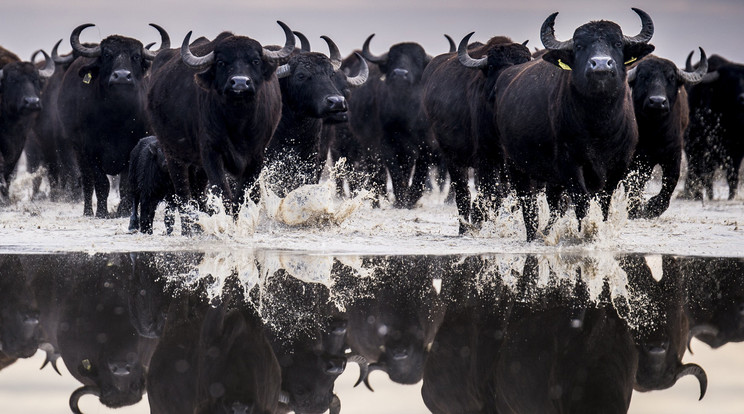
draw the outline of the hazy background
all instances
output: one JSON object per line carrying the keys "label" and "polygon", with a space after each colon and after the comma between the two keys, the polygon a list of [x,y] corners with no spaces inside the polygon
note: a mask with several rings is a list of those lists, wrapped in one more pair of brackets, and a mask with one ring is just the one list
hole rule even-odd
{"label": "hazy background", "polygon": [[224,29],[252,37],[265,44],[283,43],[283,33],[275,21],[279,19],[310,37],[314,50],[327,52],[319,36],[324,34],[333,37],[344,55],[359,47],[370,33],[377,33],[371,47],[373,53],[381,54],[392,44],[403,41],[416,41],[423,45],[429,54],[435,55],[448,50],[443,33],[449,33],[457,42],[470,31],[477,32],[472,40],[485,40],[495,35],[507,35],[520,42],[529,39],[529,47],[542,47],[539,38],[539,26],[551,12],[560,11],[556,24],[557,36],[561,39],[569,38],[576,27],[591,20],[606,19],[619,23],[626,34],[635,35],[640,31],[640,19],[629,8],[640,7],[651,15],[657,29],[652,40],[658,54],[682,65],[688,52],[700,45],[710,54],[717,53],[735,61],[744,61],[744,50],[741,45],[744,28],[744,0],[695,0],[613,1],[581,0],[559,1],[525,0],[506,2],[491,0],[469,0],[456,2],[449,0],[319,0],[313,1],[291,0],[262,1],[234,0],[178,0],[128,1],[75,0],[61,1],[39,0],[3,0],[0,18],[0,44],[25,59],[37,48],[49,50],[58,39],[65,38],[60,52],[69,52],[69,35],[73,28],[82,23],[95,23],[97,27],[86,30],[81,38],[85,41],[97,41],[113,33],[137,38],[147,43],[159,40],[157,32],[146,24],[158,23],[170,33],[174,47],[179,45],[187,32],[192,29],[197,36],[213,37]]}

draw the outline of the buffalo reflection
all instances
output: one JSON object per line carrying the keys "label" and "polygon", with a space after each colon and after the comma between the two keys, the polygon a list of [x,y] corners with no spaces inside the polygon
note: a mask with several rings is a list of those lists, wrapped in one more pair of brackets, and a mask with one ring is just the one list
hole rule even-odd
{"label": "buffalo reflection", "polygon": [[360,378],[371,390],[370,373],[380,369],[395,383],[422,383],[421,394],[427,407],[435,413],[627,412],[633,390],[647,391],[671,388],[684,374],[697,376],[703,397],[708,381],[702,367],[684,362],[686,341],[694,336],[713,347],[744,339],[742,260],[662,256],[657,260],[636,255],[614,256],[523,255],[351,257],[310,256],[268,251],[238,253],[153,253],[94,255],[3,256],[0,268],[0,369],[42,348],[53,365],[58,356],[82,386],[71,395],[71,410],[78,413],[77,402],[84,394],[95,394],[103,405],[118,407],[137,403],[146,391],[152,413],[189,412],[340,413],[342,403],[333,386],[350,361],[360,363]]}

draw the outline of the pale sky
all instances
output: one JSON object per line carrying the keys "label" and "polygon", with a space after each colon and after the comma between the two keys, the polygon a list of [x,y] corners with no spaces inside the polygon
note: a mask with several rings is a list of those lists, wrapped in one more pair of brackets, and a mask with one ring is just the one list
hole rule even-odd
{"label": "pale sky", "polygon": [[744,62],[744,49],[740,46],[744,33],[744,1],[738,0],[619,0],[610,2],[597,0],[548,1],[530,0],[503,2],[492,0],[364,0],[319,0],[315,1],[291,0],[262,1],[236,0],[128,0],[124,1],[80,0],[57,1],[43,0],[3,0],[0,28],[0,44],[26,60],[37,47],[49,50],[58,39],[65,38],[60,52],[69,52],[69,35],[73,28],[82,23],[95,23],[97,27],[84,31],[83,41],[98,41],[111,33],[135,37],[146,43],[159,40],[158,33],[147,24],[158,23],[170,33],[173,46],[177,46],[190,29],[196,36],[213,37],[224,29],[252,37],[264,44],[283,43],[283,33],[275,21],[282,20],[294,30],[306,33],[316,51],[327,52],[319,36],[326,35],[334,38],[344,56],[360,46],[369,34],[376,33],[370,50],[377,54],[385,52],[394,42],[417,41],[432,55],[445,52],[447,47],[443,34],[448,32],[457,42],[470,31],[476,31],[473,40],[485,40],[496,35],[506,35],[520,42],[529,39],[529,47],[542,47],[539,38],[540,25],[551,12],[560,11],[556,24],[557,37],[568,39],[576,27],[591,20],[604,19],[618,22],[626,34],[635,35],[640,29],[640,19],[629,8],[638,7],[650,14],[657,28],[651,43],[656,46],[656,54],[682,64],[688,52],[701,45],[709,55],[717,53],[732,60]]}

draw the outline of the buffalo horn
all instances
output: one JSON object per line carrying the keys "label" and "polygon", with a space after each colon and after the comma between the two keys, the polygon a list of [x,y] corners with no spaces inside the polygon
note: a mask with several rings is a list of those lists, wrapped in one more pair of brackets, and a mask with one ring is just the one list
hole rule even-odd
{"label": "buffalo horn", "polygon": [[263,48],[263,55],[267,58],[272,60],[276,60],[283,59],[287,57],[293,52],[295,45],[295,36],[289,27],[284,23],[280,21],[277,21],[284,31],[286,39],[285,44],[283,48],[277,51],[273,51]]}
{"label": "buffalo horn", "polygon": [[677,74],[679,78],[684,80],[687,84],[695,84],[700,82],[703,78],[707,72],[708,66],[707,58],[704,51],[700,46],[701,59],[696,70],[694,71],[684,71],[677,68]]}
{"label": "buffalo horn", "polygon": [[356,363],[359,365],[360,373],[359,377],[357,381],[354,385],[354,387],[358,386],[362,381],[366,380],[367,376],[369,372],[369,366],[368,362],[364,356],[356,354],[354,354],[347,357],[347,361]]}
{"label": "buffalo horn", "polygon": [[471,32],[464,37],[461,41],[459,45],[457,50],[459,62],[464,66],[470,68],[475,68],[480,69],[486,67],[487,63],[487,57],[483,57],[478,59],[474,59],[468,54],[467,47],[470,39],[475,32]]}
{"label": "buffalo horn", "polygon": [[707,388],[707,376],[705,372],[701,367],[696,364],[689,363],[681,366],[675,378],[675,381],[687,375],[694,375],[697,379],[700,385],[700,395],[699,400],[702,400],[706,392]]}
{"label": "buffalo horn", "polygon": [[278,67],[276,70],[276,75],[279,79],[287,77],[291,74],[291,67],[288,63]]}
{"label": "buffalo horn", "polygon": [[157,43],[155,42],[151,42],[144,46],[145,49],[149,50]]}
{"label": "buffalo horn", "polygon": [[573,39],[566,41],[560,41],[556,39],[554,27],[555,20],[558,12],[555,12],[546,19],[542,25],[540,33],[540,37],[543,44],[548,50],[571,50],[573,47]]}
{"label": "buffalo horn", "polygon": [[95,386],[84,386],[75,390],[71,395],[69,400],[69,404],[70,408],[74,414],[82,414],[78,406],[78,403],[81,397],[87,394],[91,394],[100,397],[100,388]]}
{"label": "buffalo horn", "polygon": [[340,398],[335,394],[334,393],[329,407],[329,414],[340,414],[341,406]]}
{"label": "buffalo horn", "polygon": [[361,67],[359,72],[356,76],[352,77],[347,77],[347,85],[355,87],[360,86],[366,82],[368,78],[369,72],[368,64],[364,58],[360,54],[356,53],[357,56],[361,63]]}
{"label": "buffalo horn", "polygon": [[636,66],[627,71],[627,82],[630,83],[634,81],[636,77],[637,73],[637,66]]}
{"label": "buffalo horn", "polygon": [[189,31],[183,41],[181,48],[181,57],[183,62],[188,66],[193,69],[200,71],[204,70],[212,64],[214,60],[214,53],[213,51],[204,56],[200,57],[194,56],[191,52],[189,46],[190,38],[193,32]]}
{"label": "buffalo horn", "polygon": [[374,392],[374,391],[369,382],[369,374],[377,370],[386,371],[385,366],[381,364],[377,363],[369,364],[369,368],[367,374],[364,379],[364,381],[363,381],[365,385],[370,391]]}
{"label": "buffalo horn", "polygon": [[336,44],[327,36],[324,35],[320,37],[328,44],[329,50],[329,55],[334,71],[339,70],[341,66],[342,62],[342,58],[338,48]]}
{"label": "buffalo horn", "polygon": [[278,402],[282,404],[288,405],[290,402],[290,397],[288,392],[282,390],[281,392],[280,390],[279,400]]}
{"label": "buffalo horn", "polygon": [[648,43],[651,39],[653,35],[654,31],[654,25],[652,20],[648,14],[642,10],[635,8],[631,9],[637,14],[638,14],[641,19],[642,24],[642,28],[639,34],[633,37],[627,36],[623,36],[624,42],[627,44],[644,43]]}
{"label": "buffalo horn", "polygon": [[708,324],[703,324],[701,325],[697,325],[691,328],[688,337],[688,341],[687,348],[691,354],[693,353],[691,347],[691,342],[693,338],[699,335],[709,335],[718,336],[719,330],[715,326]]}
{"label": "buffalo horn", "polygon": [[55,62],[45,51],[41,50],[41,54],[42,53],[45,59],[45,65],[43,68],[38,70],[39,77],[43,79],[47,79],[53,75],[55,70]]}
{"label": "buffalo horn", "polygon": [[685,62],[685,70],[689,72],[691,72],[695,69],[694,68],[692,64],[692,57],[694,54],[694,50],[688,54],[688,55]]}
{"label": "buffalo horn", "polygon": [[57,360],[60,355],[55,352],[54,348],[51,344],[47,342],[40,345],[39,348],[45,351],[46,355],[45,361],[40,368],[41,371],[50,363],[54,370],[58,375],[62,375],[59,370],[57,366]]}
{"label": "buffalo horn", "polygon": [[447,40],[449,44],[449,53],[453,53],[457,51],[457,48],[455,43],[451,37],[447,34],[444,34],[444,35]]}
{"label": "buffalo horn", "polygon": [[160,26],[156,24],[152,23],[150,25],[158,31],[161,37],[161,45],[159,49],[154,52],[149,50],[146,46],[143,51],[143,55],[145,59],[150,60],[154,60],[155,56],[161,51],[168,49],[170,49],[170,39],[168,33]]}
{"label": "buffalo horn", "polygon": [[39,49],[33,52],[29,61],[29,62],[34,63],[35,63],[36,58],[42,51],[43,50]]}
{"label": "buffalo horn", "polygon": [[703,83],[710,83],[715,81],[719,78],[719,74],[717,70],[712,72],[706,73],[703,77],[701,81]]}
{"label": "buffalo horn", "polygon": [[372,55],[369,49],[369,45],[371,40],[376,34],[371,34],[365,41],[363,45],[362,52],[363,57],[369,61],[373,63],[380,64],[387,62],[387,53],[380,56],[376,56]]}
{"label": "buffalo horn", "polygon": [[294,35],[300,40],[301,48],[301,52],[309,52],[311,51],[311,47],[309,41],[306,36],[302,33],[297,31],[293,31]]}
{"label": "buffalo horn", "polygon": [[70,54],[64,57],[59,56],[58,52],[58,48],[63,39],[60,39],[54,46],[52,50],[52,58],[56,64],[66,64],[71,63],[74,59],[74,55]]}
{"label": "buffalo horn", "polygon": [[71,46],[78,54],[84,57],[95,58],[101,56],[101,49],[100,45],[95,47],[91,48],[86,47],[80,43],[79,37],[81,32],[86,28],[94,26],[94,24],[88,23],[80,25],[73,30],[70,37]]}

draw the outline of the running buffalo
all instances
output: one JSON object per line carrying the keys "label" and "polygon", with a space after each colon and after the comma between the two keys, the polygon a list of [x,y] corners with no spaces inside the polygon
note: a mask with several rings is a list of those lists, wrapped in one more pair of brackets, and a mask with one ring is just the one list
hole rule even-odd
{"label": "running buffalo", "polygon": [[[701,64],[693,73],[680,70],[672,61],[649,55],[628,72],[628,81],[631,87],[639,135],[638,144],[626,176],[629,195],[628,213],[631,218],[651,218],[658,217],[668,208],[671,197],[679,179],[682,151],[684,144],[684,134],[689,118],[687,94],[683,86],[695,84],[701,81],[707,69],[707,63],[704,51],[701,49]],[[659,164],[663,170],[662,187],[659,193],[643,204],[642,192],[655,165]]]}
{"label": "running buffalo", "polygon": [[[77,154],[82,176],[84,199],[84,215],[93,216],[92,196],[95,189],[97,201],[96,217],[109,217],[107,201],[110,187],[107,175],[121,175],[120,192],[122,200],[117,211],[118,216],[128,214],[131,205],[128,199],[128,170],[129,154],[140,138],[147,135],[148,129],[144,100],[146,88],[144,77],[157,53],[146,49],[139,40],[117,35],[108,36],[96,47],[86,47],[80,43],[79,36],[84,29],[94,25],[85,23],[74,29],[70,37],[71,46],[81,57],[74,60],[66,72],[59,92],[58,105],[60,119],[62,123],[64,138],[71,141]],[[158,25],[153,25],[161,34],[161,49],[169,48],[169,37]]]}
{"label": "running buffalo", "polygon": [[167,204],[164,220],[167,234],[172,233],[175,220],[175,194],[166,163],[165,157],[156,137],[148,136],[140,140],[131,152],[129,171],[130,188],[132,192],[132,210],[130,218],[129,231],[140,231],[151,235],[155,211],[159,203],[165,200]]}
{"label": "running buffalo", "polygon": [[350,127],[364,150],[370,152],[368,162],[375,163],[372,184],[376,196],[384,194],[387,186],[386,170],[391,175],[396,207],[412,208],[422,195],[429,168],[434,155],[426,121],[421,104],[422,85],[421,78],[426,66],[432,59],[419,44],[410,42],[395,44],[382,56],[374,56],[368,48],[374,34],[368,37],[363,45],[362,56],[369,61],[376,64],[378,69],[372,70],[369,81],[353,93],[350,109],[355,115],[350,118]]}
{"label": "running buffalo", "polygon": [[700,83],[689,88],[690,122],[685,141],[685,151],[688,157],[688,175],[685,186],[685,196],[701,200],[705,189],[708,199],[713,198],[713,175],[718,167],[724,168],[729,189],[728,198],[733,199],[736,195],[739,182],[738,177],[741,163],[744,158],[744,141],[741,137],[744,133],[744,65],[729,61],[717,55],[713,55],[708,61],[708,72]]}
{"label": "running buffalo", "polygon": [[[195,46],[192,51],[189,45],[191,32],[185,37],[179,54],[175,51],[164,54],[155,61],[148,98],[148,106],[153,128],[163,149],[182,213],[186,212],[187,203],[199,196],[191,190],[200,191],[189,177],[193,170],[204,171],[211,188],[221,195],[228,211],[236,213],[245,192],[257,178],[263,164],[265,149],[281,118],[281,93],[275,73],[279,61],[288,57],[294,49],[295,36],[284,23],[278,22],[285,32],[286,42],[280,51],[270,51],[254,39],[223,32],[210,42]],[[192,227],[185,214],[181,214],[183,232],[190,233]]]}
{"label": "running buffalo", "polygon": [[330,58],[320,53],[304,52],[296,54],[289,59],[288,63],[277,69],[282,97],[282,117],[266,153],[267,163],[279,174],[280,184],[277,189],[280,197],[304,184],[313,184],[318,182],[327,154],[320,151],[323,119],[347,112],[348,106],[342,90],[349,86],[359,86],[366,81],[368,72],[367,65],[363,60],[363,72],[354,77],[347,77],[339,70],[342,61],[338,48],[330,38],[322,36],[328,45],[330,52]]}
{"label": "running buffalo", "polygon": [[557,41],[553,28],[557,12],[547,18],[541,27],[541,39],[548,51],[538,60],[506,69],[496,82],[496,120],[502,145],[509,165],[510,179],[520,199],[528,241],[535,240],[537,233],[537,206],[536,199],[538,188],[547,185],[547,196],[553,218],[557,216],[563,192],[567,193],[575,204],[576,216],[581,220],[587,213],[591,196],[598,196],[605,218],[608,212],[610,197],[628,167],[638,139],[638,133],[624,64],[652,53],[654,46],[647,44],[653,34],[653,21],[644,11],[633,9],[641,18],[643,30],[636,36],[626,36],[615,22],[595,21],[580,26],[569,41]]}
{"label": "running buffalo", "polygon": [[[484,45],[468,49],[468,42],[473,32],[462,39],[457,52],[438,56],[428,65],[424,73],[423,104],[435,138],[442,150],[450,175],[460,218],[460,235],[468,230],[470,224],[477,225],[486,218],[486,203],[496,208],[505,195],[506,185],[503,151],[498,140],[493,110],[493,89],[499,75],[508,67],[530,61],[530,53],[524,44],[514,43],[508,38],[499,36],[491,39]],[[472,210],[468,185],[468,167],[473,167],[480,194]]]}
{"label": "running buffalo", "polygon": [[41,108],[41,101],[40,97],[43,81],[53,75],[55,68],[53,60],[44,52],[46,63],[43,69],[38,69],[30,62],[13,61],[6,64],[0,70],[0,140],[0,206],[9,203],[9,184],[24,147],[28,132],[32,126],[35,118]]}

